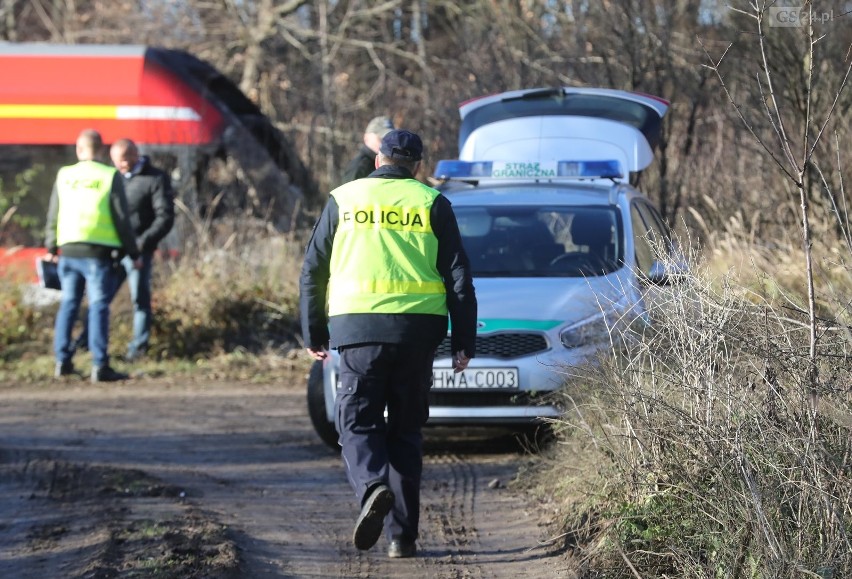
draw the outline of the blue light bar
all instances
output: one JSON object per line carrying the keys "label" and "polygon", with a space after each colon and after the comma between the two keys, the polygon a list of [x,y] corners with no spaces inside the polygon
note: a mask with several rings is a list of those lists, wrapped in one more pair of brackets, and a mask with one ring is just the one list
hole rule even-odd
{"label": "blue light bar", "polygon": [[607,179],[618,179],[623,177],[618,160],[582,161],[563,160],[559,161],[518,161],[514,162],[492,161],[482,161],[440,160],[437,165],[434,174],[435,178],[445,180],[453,179],[464,180],[515,180],[588,179],[602,178]]}
{"label": "blue light bar", "polygon": [[440,160],[437,165],[433,176],[439,179],[458,179],[484,177],[491,177],[492,169],[492,162],[471,162],[456,160]]}
{"label": "blue light bar", "polygon": [[620,165],[617,160],[602,160],[598,161],[558,161],[558,173],[560,177],[599,178],[617,179],[623,176],[621,172]]}

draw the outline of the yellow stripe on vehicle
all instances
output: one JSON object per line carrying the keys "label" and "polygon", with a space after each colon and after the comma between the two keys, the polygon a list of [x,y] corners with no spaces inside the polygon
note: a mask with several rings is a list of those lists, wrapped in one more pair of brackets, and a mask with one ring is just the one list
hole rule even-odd
{"label": "yellow stripe on vehicle", "polygon": [[111,119],[116,118],[117,105],[42,105],[20,104],[10,104],[8,105],[0,105],[0,118],[76,118]]}
{"label": "yellow stripe on vehicle", "polygon": [[0,104],[0,118],[59,119],[109,119],[132,120],[179,120],[197,121],[202,118],[192,108],[186,107],[161,106],[121,105],[80,105],[20,104]]}

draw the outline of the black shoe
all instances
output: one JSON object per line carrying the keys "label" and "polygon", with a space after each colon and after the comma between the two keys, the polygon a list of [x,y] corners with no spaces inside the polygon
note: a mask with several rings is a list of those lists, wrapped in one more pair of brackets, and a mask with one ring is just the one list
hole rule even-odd
{"label": "black shoe", "polygon": [[417,552],[416,545],[414,541],[409,542],[401,539],[394,539],[389,543],[388,550],[388,557],[393,558],[408,558],[416,556]]}
{"label": "black shoe", "polygon": [[78,374],[73,364],[70,360],[65,362],[57,362],[55,366],[55,370],[54,377],[58,379],[66,376]]}
{"label": "black shoe", "polygon": [[385,484],[378,484],[373,490],[365,501],[355,525],[353,536],[353,544],[360,550],[368,550],[377,542],[382,532],[385,518],[393,506],[395,498],[393,492]]}
{"label": "black shoe", "polygon": [[109,366],[98,367],[94,366],[92,369],[91,378],[91,383],[106,382],[112,382],[124,380],[130,378],[127,374],[116,371]]}

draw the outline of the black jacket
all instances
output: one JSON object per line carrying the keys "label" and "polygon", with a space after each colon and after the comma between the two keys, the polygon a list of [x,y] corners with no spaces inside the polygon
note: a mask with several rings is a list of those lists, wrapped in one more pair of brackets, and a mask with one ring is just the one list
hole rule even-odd
{"label": "black jacket", "polygon": [[[127,199],[120,173],[116,171],[112,182],[109,198],[109,204],[112,220],[122,244],[122,250],[117,256],[115,248],[102,245],[81,242],[69,243],[62,246],[62,254],[69,257],[116,258],[128,254],[134,259],[138,258],[140,252],[137,246],[132,229]],[[49,253],[57,254],[57,230],[59,203],[57,186],[55,182],[54,184],[49,203],[45,232],[45,246]]]}
{"label": "black jacket", "polygon": [[376,153],[374,152],[365,145],[361,145],[357,154],[349,163],[343,173],[341,179],[341,184],[346,183],[361,178],[369,176],[375,169],[375,163]]}
{"label": "black jacket", "polygon": [[[447,334],[447,316],[421,314],[351,314],[335,316],[330,320],[326,309],[332,245],[337,228],[339,211],[332,191],[328,202],[315,226],[307,246],[300,279],[300,302],[303,337],[306,348],[337,347],[363,343],[420,343],[436,348]],[[450,203],[446,197],[439,195],[432,206],[430,216],[433,231],[438,240],[437,269],[444,280],[448,310],[452,328],[451,347],[453,353],[463,350],[470,358],[475,355],[477,305],[469,261],[462,244],[457,222]],[[403,179],[414,179],[408,170],[392,166],[383,166],[373,172],[368,178]]]}
{"label": "black jacket", "polygon": [[148,156],[141,156],[131,172],[124,175],[124,187],[128,202],[133,230],[136,236],[137,243],[142,253],[152,253],[157,247],[159,243],[170,231],[174,222],[174,197],[169,176],[163,171],[151,165]]}

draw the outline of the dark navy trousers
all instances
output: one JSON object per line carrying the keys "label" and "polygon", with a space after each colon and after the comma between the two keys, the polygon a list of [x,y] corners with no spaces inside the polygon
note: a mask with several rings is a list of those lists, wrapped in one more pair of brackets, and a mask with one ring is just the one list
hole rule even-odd
{"label": "dark navy trousers", "polygon": [[341,363],[339,388],[335,403],[335,420],[347,475],[361,506],[371,487],[381,483],[387,484],[396,496],[395,504],[385,521],[385,532],[388,538],[414,541],[418,536],[423,445],[422,428],[428,418],[428,393],[431,386],[434,349],[414,344],[394,344],[372,343],[339,347]]}

